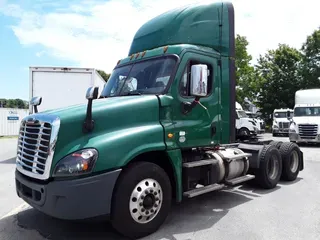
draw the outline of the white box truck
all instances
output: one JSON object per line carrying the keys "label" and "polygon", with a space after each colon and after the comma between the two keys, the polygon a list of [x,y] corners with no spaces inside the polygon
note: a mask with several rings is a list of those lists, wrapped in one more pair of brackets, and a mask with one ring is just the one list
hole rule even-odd
{"label": "white box truck", "polygon": [[309,89],[305,90],[300,90],[295,93],[295,102],[293,118],[292,117],[289,132],[289,138],[291,142],[319,143],[320,141],[320,89]]}
{"label": "white box truck", "polygon": [[[85,97],[85,93],[90,86],[99,86],[99,96],[106,82],[95,69],[91,68],[50,67],[30,67],[29,70],[29,94],[30,100],[36,96],[42,96],[42,102],[38,109],[39,112],[65,107],[73,105],[87,103],[87,99]],[[30,105],[29,110],[31,115],[34,110]]]}

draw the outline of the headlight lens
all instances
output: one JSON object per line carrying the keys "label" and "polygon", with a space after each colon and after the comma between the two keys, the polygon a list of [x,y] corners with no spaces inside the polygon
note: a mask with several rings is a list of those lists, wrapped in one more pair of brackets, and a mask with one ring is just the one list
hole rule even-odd
{"label": "headlight lens", "polygon": [[98,154],[97,150],[93,149],[82,149],[82,150],[74,152],[74,153],[68,155],[59,161],[55,168],[53,173],[53,177],[63,177],[76,176],[91,173],[94,167],[97,157],[98,159]]}

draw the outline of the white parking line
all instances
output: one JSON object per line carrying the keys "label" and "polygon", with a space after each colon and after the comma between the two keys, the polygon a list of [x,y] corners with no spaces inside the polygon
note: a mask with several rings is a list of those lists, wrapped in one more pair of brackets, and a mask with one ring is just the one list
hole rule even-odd
{"label": "white parking line", "polygon": [[27,203],[24,203],[19,206],[15,208],[5,215],[0,218],[0,220],[1,220],[8,217],[16,214],[30,207],[29,206]]}

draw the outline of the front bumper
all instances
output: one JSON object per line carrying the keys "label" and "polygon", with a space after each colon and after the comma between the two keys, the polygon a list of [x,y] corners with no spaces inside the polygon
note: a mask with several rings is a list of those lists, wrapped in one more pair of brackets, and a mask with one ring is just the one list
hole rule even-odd
{"label": "front bumper", "polygon": [[21,174],[20,172],[16,171],[15,175],[16,179],[16,189],[18,196],[28,203],[31,206],[48,215],[58,218],[71,220],[91,218],[93,217],[110,214],[112,195],[115,184],[121,171],[120,168],[119,170],[79,179],[54,181],[44,184],[37,183]]}
{"label": "front bumper", "polygon": [[320,143],[320,135],[319,133],[316,137],[312,138],[301,138],[301,136],[297,133],[289,133],[289,140],[294,142],[309,143]]}
{"label": "front bumper", "polygon": [[289,128],[279,128],[277,129],[273,129],[273,133],[280,134],[288,134],[289,132]]}

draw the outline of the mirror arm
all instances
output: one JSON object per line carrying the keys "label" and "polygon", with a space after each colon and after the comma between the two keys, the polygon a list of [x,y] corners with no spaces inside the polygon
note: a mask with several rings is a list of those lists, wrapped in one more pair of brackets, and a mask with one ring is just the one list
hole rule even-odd
{"label": "mirror arm", "polygon": [[34,105],[34,112],[37,113],[38,113],[38,109],[36,105]]}
{"label": "mirror arm", "polygon": [[185,113],[185,115],[192,111],[192,110],[195,106],[199,104],[200,97],[197,96],[192,103],[188,102],[183,102],[182,105],[182,111],[184,115]]}
{"label": "mirror arm", "polygon": [[83,131],[86,133],[91,132],[93,130],[94,126],[94,120],[92,118],[92,103],[93,99],[89,99],[88,102],[87,108],[86,117],[85,121],[83,125]]}

